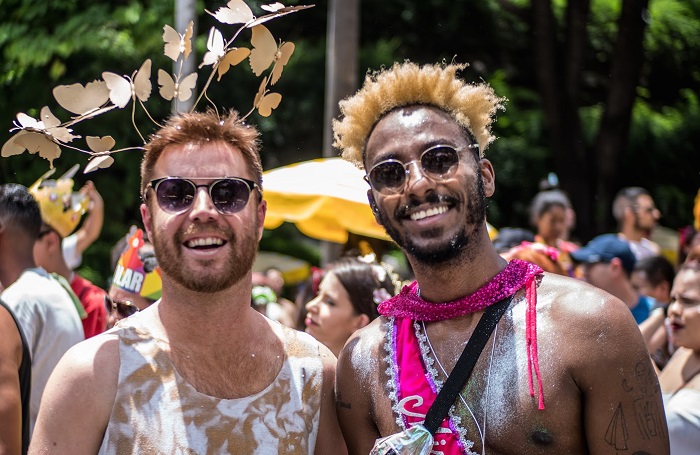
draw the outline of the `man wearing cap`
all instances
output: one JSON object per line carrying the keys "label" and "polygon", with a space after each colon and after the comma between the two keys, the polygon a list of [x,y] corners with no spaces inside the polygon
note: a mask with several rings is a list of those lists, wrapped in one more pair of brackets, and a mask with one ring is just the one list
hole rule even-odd
{"label": "man wearing cap", "polygon": [[46,179],[53,171],[49,171],[30,187],[30,192],[39,204],[43,221],[39,236],[34,246],[34,256],[37,264],[52,274],[56,274],[59,281],[65,280],[78,299],[85,338],[89,338],[106,330],[107,314],[104,303],[106,292],[71,269],[65,259],[61,241],[74,231],[87,207],[89,200],[83,193],[74,193],[72,176],[78,168],[74,167],[56,181]]}
{"label": "man wearing cap", "polygon": [[84,338],[83,330],[78,312],[67,292],[45,269],[36,266],[32,251],[41,228],[42,222],[38,204],[24,186],[16,184],[0,185],[0,281],[6,287],[0,296],[15,313],[29,345],[32,360],[31,367],[32,378],[30,408],[30,430],[35,424],[41,399],[49,376],[60,359],[69,348]]}
{"label": "man wearing cap", "polygon": [[583,278],[591,284],[610,293],[624,302],[630,309],[635,320],[638,324],[647,319],[654,306],[653,298],[639,294],[634,288],[630,279],[637,261],[628,243],[614,234],[605,234],[594,238],[588,244],[571,254],[573,260],[583,266]]}
{"label": "man wearing cap", "polygon": [[106,306],[108,311],[108,328],[113,327],[116,322],[148,307],[161,297],[162,291],[161,271],[154,253],[153,245],[144,239],[144,232],[140,229],[136,229],[126,235],[126,248],[118,259],[108,294],[105,299]]}

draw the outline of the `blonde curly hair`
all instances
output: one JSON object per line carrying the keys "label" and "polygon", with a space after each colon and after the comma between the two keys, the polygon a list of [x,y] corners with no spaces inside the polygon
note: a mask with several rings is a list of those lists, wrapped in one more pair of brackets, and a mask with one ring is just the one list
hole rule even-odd
{"label": "blonde curly hair", "polygon": [[363,162],[365,145],[373,128],[383,115],[398,107],[413,105],[429,105],[442,109],[453,117],[457,123],[467,129],[478,142],[481,158],[489,144],[495,140],[490,129],[495,114],[498,109],[504,109],[505,98],[497,97],[492,88],[486,83],[476,84],[467,83],[457,77],[456,72],[465,69],[467,64],[430,64],[422,66],[407,61],[403,63],[396,63],[389,69],[371,73],[366,76],[363,86],[355,95],[339,102],[342,120],[333,119],[334,145],[342,151],[342,157],[363,169]]}

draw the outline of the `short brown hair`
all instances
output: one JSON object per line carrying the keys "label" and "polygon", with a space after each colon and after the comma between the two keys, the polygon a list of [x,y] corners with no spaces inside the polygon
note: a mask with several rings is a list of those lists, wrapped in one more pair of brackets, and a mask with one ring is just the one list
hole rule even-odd
{"label": "short brown hair", "polygon": [[262,166],[259,151],[260,146],[258,130],[254,126],[248,125],[240,120],[238,112],[230,110],[227,116],[221,117],[214,111],[210,110],[204,113],[198,112],[177,114],[169,118],[165,125],[151,136],[149,141],[144,148],[144,155],[141,165],[141,193],[143,194],[152,176],[154,166],[166,147],[173,145],[190,144],[199,144],[209,141],[220,141],[232,145],[242,153],[247,164],[249,170],[262,190]]}
{"label": "short brown hair", "polygon": [[362,88],[353,96],[339,103],[342,120],[333,120],[334,146],[342,150],[342,157],[362,168],[366,142],[374,126],[385,114],[399,107],[415,105],[424,105],[437,107],[452,116],[457,123],[468,131],[478,141],[481,157],[489,144],[496,138],[491,134],[490,127],[497,109],[503,109],[504,98],[499,98],[487,83],[469,84],[457,77],[456,73],[467,66],[463,64],[436,64],[420,66],[409,61],[401,64],[396,63],[389,69],[367,75]]}

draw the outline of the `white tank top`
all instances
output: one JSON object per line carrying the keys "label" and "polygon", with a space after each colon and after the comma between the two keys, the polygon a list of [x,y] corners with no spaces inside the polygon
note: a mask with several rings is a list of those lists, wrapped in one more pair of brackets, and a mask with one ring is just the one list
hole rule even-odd
{"label": "white tank top", "polygon": [[261,392],[244,398],[230,399],[218,399],[198,392],[178,374],[169,358],[144,324],[143,314],[139,313],[123,321],[113,330],[119,335],[120,355],[119,382],[114,405],[99,454],[313,454],[318,430],[322,385],[322,364],[317,341],[307,334],[274,324],[276,333],[284,342],[286,358],[276,379]]}
{"label": "white tank top", "polygon": [[700,451],[700,392],[694,389],[682,388],[676,394],[663,393],[664,404],[668,427],[671,452],[672,455],[697,455]]}

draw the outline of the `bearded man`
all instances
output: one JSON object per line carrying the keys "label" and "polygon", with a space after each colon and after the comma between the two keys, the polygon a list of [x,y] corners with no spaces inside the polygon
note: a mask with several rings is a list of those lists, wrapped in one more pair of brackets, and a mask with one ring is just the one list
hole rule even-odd
{"label": "bearded man", "polygon": [[262,197],[262,174],[257,129],[245,124],[233,110],[225,119],[212,112],[184,114],[172,118],[147,143],[141,169],[142,218],[162,271],[162,299],[121,322],[113,329],[78,346],[64,357],[51,379],[44,412],[40,416],[30,451],[55,454],[110,453],[278,453],[301,454],[343,453],[345,449],[333,406],[335,356],[309,336],[272,322],[251,307],[251,270],[263,229],[266,205]]}
{"label": "bearded man", "polygon": [[[342,119],[334,123],[335,143],[345,158],[367,170],[368,196],[376,218],[407,255],[417,280],[378,308],[383,316],[354,334],[338,357],[336,408],[350,453],[532,454],[593,453],[668,454],[668,437],[658,383],[642,338],[626,306],[615,297],[571,278],[545,273],[536,265],[517,260],[507,262],[497,254],[486,231],[486,201],[495,191],[495,170],[483,153],[494,138],[490,130],[492,118],[503,102],[487,84],[467,84],[455,75],[462,65],[417,65],[407,62],[368,76],[356,95],[340,103]],[[465,354],[478,357],[470,378],[456,388],[454,399],[436,423],[428,410],[436,399],[471,336],[486,340],[482,352],[470,350]],[[484,319],[496,324],[490,336],[476,326]],[[500,319],[491,312],[496,309],[504,311]]]}
{"label": "bearded man", "polygon": [[661,212],[656,207],[653,199],[646,189],[639,187],[625,187],[618,191],[613,202],[613,214],[618,224],[619,231],[618,236],[629,243],[631,249],[638,260],[659,255],[661,251],[660,246],[654,242],[650,238],[661,216]]}

